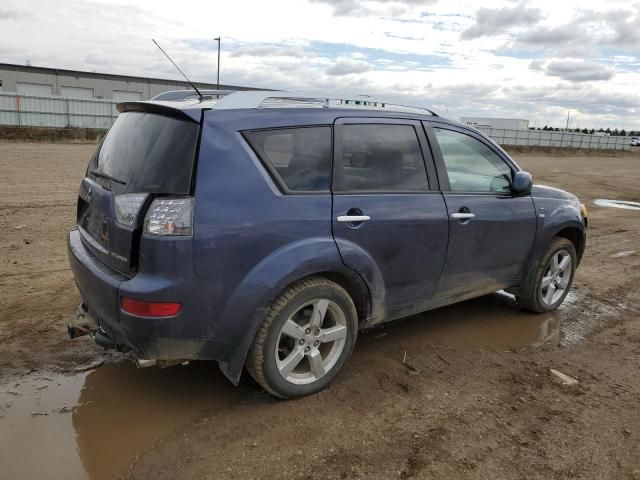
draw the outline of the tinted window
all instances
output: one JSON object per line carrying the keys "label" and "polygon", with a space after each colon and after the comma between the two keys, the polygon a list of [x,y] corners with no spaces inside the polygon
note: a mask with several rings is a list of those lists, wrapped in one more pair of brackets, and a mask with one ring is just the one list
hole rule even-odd
{"label": "tinted window", "polygon": [[[91,161],[88,174],[101,183],[108,182],[111,189],[117,193],[138,192],[185,194],[189,193],[198,136],[199,124],[153,114],[133,112],[126,112],[120,114],[104,140],[97,155]],[[104,174],[120,181],[119,182],[106,180]]]}
{"label": "tinted window", "polygon": [[372,192],[411,192],[428,190],[426,171],[417,135],[413,126],[407,125],[363,124],[349,124],[342,127],[342,144],[343,154],[337,163],[335,170],[336,178],[336,191],[347,192],[367,191]]}
{"label": "tinted window", "polygon": [[482,142],[468,135],[448,130],[433,128],[444,160],[452,191],[486,192],[509,193],[512,175],[510,167],[492,150]]}
{"label": "tinted window", "polygon": [[299,192],[328,191],[331,165],[331,127],[314,127],[292,128],[254,131],[245,133],[246,138],[279,181],[283,185],[290,191]]}

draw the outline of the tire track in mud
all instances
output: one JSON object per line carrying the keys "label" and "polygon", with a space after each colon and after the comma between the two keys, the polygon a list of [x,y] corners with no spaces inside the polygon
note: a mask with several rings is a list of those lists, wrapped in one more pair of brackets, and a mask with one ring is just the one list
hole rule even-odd
{"label": "tire track in mud", "polygon": [[68,268],[64,268],[49,270],[38,270],[30,272],[5,273],[0,273],[0,280],[10,278],[23,277],[27,279],[31,279],[36,278],[44,274],[48,274],[64,272],[71,271],[71,269],[67,267]]}
{"label": "tire track in mud", "polygon": [[597,331],[613,324],[621,318],[624,313],[637,311],[637,308],[633,307],[629,297],[638,280],[632,278],[623,284],[612,289],[606,293],[607,300],[582,293],[576,294],[564,301],[569,300],[568,311],[564,312],[560,330],[558,347],[565,348],[578,344]]}

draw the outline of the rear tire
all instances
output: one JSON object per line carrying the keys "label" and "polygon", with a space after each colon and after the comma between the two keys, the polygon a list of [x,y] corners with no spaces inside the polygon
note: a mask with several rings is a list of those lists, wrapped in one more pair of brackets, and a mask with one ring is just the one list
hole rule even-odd
{"label": "rear tire", "polygon": [[280,398],[293,398],[312,394],[326,387],[342,368],[354,348],[358,326],[356,308],[349,294],[340,286],[322,277],[312,277],[294,283],[273,300],[251,346],[246,363],[247,369],[252,376],[266,391]]}
{"label": "rear tire", "polygon": [[557,309],[565,299],[572,285],[577,264],[577,257],[575,248],[572,242],[565,238],[556,237],[549,244],[539,259],[535,274],[534,281],[530,298],[516,297],[517,302],[528,310],[537,313],[549,312]]}

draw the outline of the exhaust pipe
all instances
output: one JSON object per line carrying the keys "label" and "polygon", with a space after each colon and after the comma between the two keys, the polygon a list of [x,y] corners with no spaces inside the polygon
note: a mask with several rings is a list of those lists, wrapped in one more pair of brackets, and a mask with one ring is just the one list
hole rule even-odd
{"label": "exhaust pipe", "polygon": [[144,359],[136,357],[134,357],[135,362],[137,367],[140,368],[145,368],[154,366],[157,362],[156,359]]}
{"label": "exhaust pipe", "polygon": [[[89,314],[86,307],[83,303],[78,306],[75,319],[67,325],[68,335],[72,339],[88,335],[92,336],[96,344],[106,349],[116,349],[123,352],[129,351],[128,347],[116,344],[104,331],[100,329],[95,320]],[[158,363],[156,359],[146,359],[134,357],[135,362],[138,368],[144,368],[153,366]],[[160,362],[161,366],[169,366],[164,362]]]}
{"label": "exhaust pipe", "polygon": [[133,356],[138,368],[144,368],[154,366],[161,368],[166,368],[177,365],[187,365],[191,362],[183,360],[166,360],[148,359],[144,359]]}

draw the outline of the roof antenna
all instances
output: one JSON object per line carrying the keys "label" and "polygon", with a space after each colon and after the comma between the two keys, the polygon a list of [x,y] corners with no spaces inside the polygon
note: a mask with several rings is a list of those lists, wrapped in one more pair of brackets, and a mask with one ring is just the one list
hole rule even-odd
{"label": "roof antenna", "polygon": [[168,59],[173,65],[182,75],[195,91],[199,97],[200,101],[204,101],[204,97],[195,85],[184,73],[162,48],[155,40],[156,39],[152,39],[153,42],[161,51]]}

